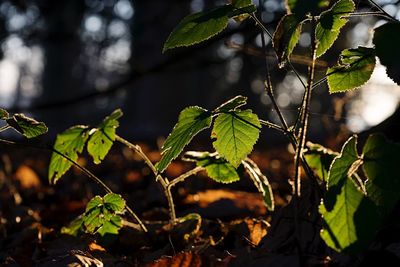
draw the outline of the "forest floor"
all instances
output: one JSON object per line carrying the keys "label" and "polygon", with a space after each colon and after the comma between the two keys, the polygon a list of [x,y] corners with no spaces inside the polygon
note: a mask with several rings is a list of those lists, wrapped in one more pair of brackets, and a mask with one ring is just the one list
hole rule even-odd
{"label": "forest floor", "polygon": [[[290,204],[291,186],[287,179],[293,176],[293,155],[284,147],[254,152],[251,157],[268,177],[273,189],[276,208],[274,212],[267,211],[261,196],[246,175],[238,182],[226,185],[215,182],[202,173],[188,179],[173,190],[178,217],[196,213],[202,217],[195,216],[172,227],[169,221],[167,202],[159,185],[146,167],[130,150],[115,146],[102,164],[95,166],[83,158],[79,158],[79,163],[100,176],[113,191],[122,195],[130,206],[148,226],[149,232],[145,234],[127,225],[121,229],[119,235],[102,237],[89,235],[73,236],[61,234],[61,229],[85,210],[86,203],[96,194],[106,194],[77,169],[70,170],[55,186],[48,183],[47,172],[50,153],[27,149],[19,149],[3,146],[0,161],[0,266],[276,266],[298,266],[299,259],[298,252],[299,245],[304,248],[302,258],[306,266],[336,266],[331,259],[347,258],[328,249],[319,237],[320,219],[312,214],[300,222],[303,245],[295,241],[293,209]],[[193,165],[177,161],[167,169],[166,176],[172,178],[190,169]],[[159,151],[151,149],[149,145],[141,142],[144,151],[154,163],[160,158]],[[132,222],[131,218],[125,215],[126,220]]]}

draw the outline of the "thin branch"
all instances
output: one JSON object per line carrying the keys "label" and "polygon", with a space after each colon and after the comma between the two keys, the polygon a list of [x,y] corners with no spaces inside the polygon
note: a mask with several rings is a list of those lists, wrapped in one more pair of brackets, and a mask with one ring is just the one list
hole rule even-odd
{"label": "thin branch", "polygon": [[171,181],[172,182],[169,182],[167,186],[169,189],[171,188],[178,183],[183,181],[187,178],[198,173],[199,172],[204,170],[204,168],[199,166],[200,167],[197,167],[184,173]]}
{"label": "thin branch", "polygon": [[286,133],[286,130],[282,127],[271,122],[260,119],[259,120],[260,124],[263,125],[264,125],[270,128],[275,129],[284,133]]}
{"label": "thin branch", "polygon": [[372,0],[367,0],[370,4],[376,8],[381,12],[386,15],[386,17],[392,21],[393,21],[397,22],[398,20],[389,14],[380,6]]}
{"label": "thin branch", "polygon": [[140,146],[138,145],[133,144],[125,139],[119,136],[120,135],[115,135],[115,140],[123,144],[129,148],[133,150],[143,159],[146,164],[151,170],[156,177],[158,175],[158,171],[156,169],[154,165],[144,152],[142,150]]}

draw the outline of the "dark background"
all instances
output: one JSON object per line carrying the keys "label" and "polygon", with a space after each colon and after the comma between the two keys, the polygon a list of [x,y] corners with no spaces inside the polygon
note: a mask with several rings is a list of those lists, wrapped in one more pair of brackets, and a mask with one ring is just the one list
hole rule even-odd
{"label": "dark background", "polygon": [[[0,104],[14,112],[25,112],[45,122],[49,127],[50,137],[74,124],[94,124],[117,107],[121,107],[125,114],[121,122],[120,134],[130,138],[150,140],[167,135],[175,123],[179,113],[185,106],[197,105],[212,109],[230,97],[241,94],[249,97],[249,107],[253,109],[263,118],[278,122],[263,88],[264,62],[260,54],[260,32],[251,20],[240,23],[231,22],[227,30],[215,38],[194,47],[175,50],[162,54],[162,46],[171,31],[185,15],[225,3],[224,1],[202,0],[73,0],[63,1],[41,0],[33,1],[16,0],[0,2],[0,55],[2,59],[0,66]],[[349,110],[363,108],[362,98],[358,91],[330,96],[324,83],[313,92],[310,135],[312,140],[322,142],[328,137],[347,130]],[[290,69],[278,69],[270,41],[267,37],[269,59],[277,99],[289,122],[293,121],[304,90]],[[352,18],[334,47],[320,60],[316,79],[323,77],[327,66],[333,65],[342,49],[368,44],[371,30],[378,20],[374,18]],[[272,0],[263,0],[262,17],[272,33],[284,12],[284,1]],[[306,78],[307,62],[302,62],[296,55],[307,55],[310,38],[309,33],[304,33],[292,59],[299,72]],[[363,130],[371,126],[363,120],[362,116],[353,116],[351,130]],[[377,1],[395,15],[397,1]],[[273,131],[266,134],[268,140],[283,141]],[[360,10],[371,11],[364,0],[356,4]],[[393,92],[393,100],[397,106],[397,95]]]}

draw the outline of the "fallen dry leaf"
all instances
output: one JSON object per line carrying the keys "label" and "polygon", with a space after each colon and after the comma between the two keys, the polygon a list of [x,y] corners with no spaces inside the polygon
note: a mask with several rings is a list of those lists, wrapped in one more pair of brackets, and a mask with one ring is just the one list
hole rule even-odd
{"label": "fallen dry leaf", "polygon": [[20,165],[16,171],[15,176],[16,179],[20,184],[23,189],[27,189],[36,188],[40,186],[41,182],[39,177],[33,169],[26,165]]}
{"label": "fallen dry leaf", "polygon": [[243,209],[247,209],[254,212],[258,214],[266,214],[266,208],[261,194],[257,193],[252,193],[240,191],[234,191],[228,190],[217,189],[213,190],[208,190],[191,195],[188,195],[184,202],[186,204],[198,204],[201,208],[205,208],[212,203],[222,200],[228,200],[232,201],[237,208]]}
{"label": "fallen dry leaf", "polygon": [[147,267],[196,267],[200,267],[202,264],[201,258],[198,254],[191,252],[182,252],[170,257],[164,257],[160,259],[146,265],[144,266]]}

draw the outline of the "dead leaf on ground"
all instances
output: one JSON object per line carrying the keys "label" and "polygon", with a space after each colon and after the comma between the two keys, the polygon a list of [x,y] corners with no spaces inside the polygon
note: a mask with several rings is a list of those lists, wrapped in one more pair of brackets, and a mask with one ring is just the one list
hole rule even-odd
{"label": "dead leaf on ground", "polygon": [[16,171],[15,176],[16,179],[20,184],[23,189],[27,189],[36,188],[40,186],[41,182],[39,177],[33,169],[26,165],[20,165]]}
{"label": "dead leaf on ground", "polygon": [[262,215],[266,213],[266,208],[261,194],[257,193],[252,193],[240,191],[236,191],[217,189],[215,190],[209,190],[190,195],[188,195],[184,202],[186,204],[197,204],[202,208],[206,208],[212,203],[222,200],[228,200],[233,202],[234,206],[240,209],[246,209],[254,212],[257,214]]}
{"label": "dead leaf on ground", "polygon": [[160,259],[146,265],[144,266],[147,267],[164,267],[168,266],[173,267],[198,267],[202,266],[202,261],[200,255],[197,254],[192,252],[182,252],[170,257],[164,257]]}

